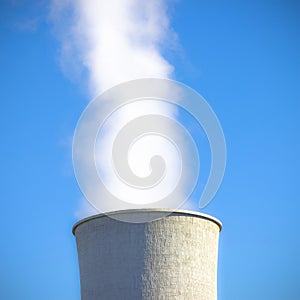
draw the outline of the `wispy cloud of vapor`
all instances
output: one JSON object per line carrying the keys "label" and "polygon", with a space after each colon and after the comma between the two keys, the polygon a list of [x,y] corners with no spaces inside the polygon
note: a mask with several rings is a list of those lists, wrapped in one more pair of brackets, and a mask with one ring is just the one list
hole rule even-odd
{"label": "wispy cloud of vapor", "polygon": [[[74,74],[82,72],[86,75],[90,93],[92,97],[122,82],[140,78],[156,77],[161,78],[169,78],[173,77],[174,68],[165,58],[163,54],[166,50],[176,48],[177,38],[171,27],[168,9],[171,0],[52,0],[50,17],[54,24],[54,29],[61,42],[61,64],[65,74],[74,78]],[[146,113],[144,107],[133,106],[131,109],[120,113],[116,117],[112,117],[109,130],[101,138],[101,154],[96,158],[98,164],[104,171],[111,189],[118,190],[111,174],[105,168],[111,154],[111,149],[107,146],[113,137],[113,133],[118,132],[123,124]],[[145,164],[145,151],[139,150],[134,153],[135,162],[130,163],[132,168],[139,176],[147,176],[149,172],[148,163]],[[178,157],[167,154],[172,169],[169,176],[167,185],[172,186],[176,180],[175,172],[180,171],[177,163]],[[155,104],[147,108],[148,111],[161,112],[165,115],[176,115],[176,109],[163,107]],[[153,152],[166,153],[165,143],[151,141],[151,145],[145,145],[144,149],[154,148]],[[80,216],[94,214],[93,210],[80,208]],[[84,204],[83,207],[89,207]]]}
{"label": "wispy cloud of vapor", "polygon": [[56,34],[60,35],[62,52],[61,60],[66,73],[72,73],[82,66],[86,67],[90,90],[93,96],[121,82],[144,77],[159,77],[168,78],[172,76],[173,66],[163,57],[162,53],[166,46],[176,44],[176,34],[171,30],[167,7],[167,0],[150,0],[146,1],[136,0],[52,0],[51,18],[54,22]]}

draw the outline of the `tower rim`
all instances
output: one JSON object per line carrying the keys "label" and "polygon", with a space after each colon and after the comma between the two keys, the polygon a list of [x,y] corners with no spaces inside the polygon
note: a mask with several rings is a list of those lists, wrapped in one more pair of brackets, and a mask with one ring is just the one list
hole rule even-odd
{"label": "tower rim", "polygon": [[177,215],[197,217],[200,218],[205,219],[214,223],[218,225],[220,232],[222,229],[222,222],[218,219],[217,218],[210,215],[204,213],[191,210],[180,209],[158,208],[144,208],[140,209],[129,209],[112,211],[104,213],[101,213],[84,218],[76,222],[73,227],[72,230],[73,235],[75,236],[76,229],[82,224],[95,219],[108,217],[112,217],[116,215],[140,213],[156,213],[160,212],[165,213],[169,213],[169,215],[167,216]]}

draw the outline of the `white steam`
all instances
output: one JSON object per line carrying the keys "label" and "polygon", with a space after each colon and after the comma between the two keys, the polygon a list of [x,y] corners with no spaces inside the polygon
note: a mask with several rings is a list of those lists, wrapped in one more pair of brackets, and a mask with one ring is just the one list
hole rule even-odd
{"label": "white steam", "polygon": [[158,77],[169,78],[173,71],[173,66],[168,63],[162,54],[166,46],[176,43],[176,34],[172,31],[167,10],[166,0],[149,0],[145,1],[139,0],[52,0],[51,17],[54,21],[56,33],[60,36],[62,44],[62,63],[65,71],[69,74],[79,68],[76,64],[84,66],[88,71],[90,92],[93,96],[121,82],[144,77]]}
{"label": "white steam", "polygon": [[[94,97],[105,90],[125,81],[141,78],[153,77],[170,78],[174,70],[173,66],[164,58],[163,53],[167,47],[176,45],[176,35],[171,29],[166,0],[53,0],[51,7],[51,18],[54,24],[55,32],[61,42],[61,61],[64,72],[73,77],[74,72],[84,69],[87,76],[90,93]],[[102,136],[102,151],[97,158],[97,162],[100,166],[105,166],[110,149],[104,147],[111,137],[110,132],[117,132],[123,122],[147,114],[143,108],[136,108],[131,111],[123,114],[115,118],[107,135]],[[143,157],[136,155],[136,165],[131,160],[132,169],[142,174],[141,166],[145,166],[144,173],[150,172],[142,162]],[[153,107],[153,110],[163,110],[164,115],[173,115],[177,113],[173,108]],[[166,152],[165,144],[158,141],[152,143],[152,147],[161,152]],[[176,166],[178,157],[168,154],[170,165]],[[77,216],[82,217],[92,213],[92,210],[81,209]],[[170,176],[170,186],[178,179],[173,169],[174,176]],[[112,189],[117,189],[113,180],[109,181]]]}

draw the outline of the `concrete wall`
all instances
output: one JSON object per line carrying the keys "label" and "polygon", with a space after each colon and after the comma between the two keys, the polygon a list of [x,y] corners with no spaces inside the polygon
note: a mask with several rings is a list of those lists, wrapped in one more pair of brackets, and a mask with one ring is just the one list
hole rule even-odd
{"label": "concrete wall", "polygon": [[[148,223],[127,223],[115,220],[105,215],[99,215],[84,220],[75,225],[73,231],[76,237],[79,261],[81,286],[81,294],[82,300],[115,300],[119,299],[126,300],[145,299],[154,300],[167,299],[198,300],[217,300],[217,269],[218,241],[221,224],[214,218],[194,212],[184,211],[175,211],[168,216]],[[158,216],[164,210],[136,210],[119,212],[125,214],[154,214]]]}

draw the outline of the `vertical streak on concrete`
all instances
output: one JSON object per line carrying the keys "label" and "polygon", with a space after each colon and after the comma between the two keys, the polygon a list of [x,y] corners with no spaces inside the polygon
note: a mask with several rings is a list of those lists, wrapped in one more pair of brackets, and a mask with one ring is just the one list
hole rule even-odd
{"label": "vertical streak on concrete", "polygon": [[[194,212],[178,210],[165,217],[148,223],[128,223],[115,220],[105,215],[99,215],[83,220],[75,225],[73,231],[76,237],[79,261],[81,286],[81,294],[82,300],[96,300],[100,299],[107,300],[141,300],[179,299],[186,300],[217,300],[217,270],[218,242],[221,225],[219,221],[209,216]],[[154,214],[158,216],[165,210],[157,209],[152,210],[121,211],[120,214]]]}

